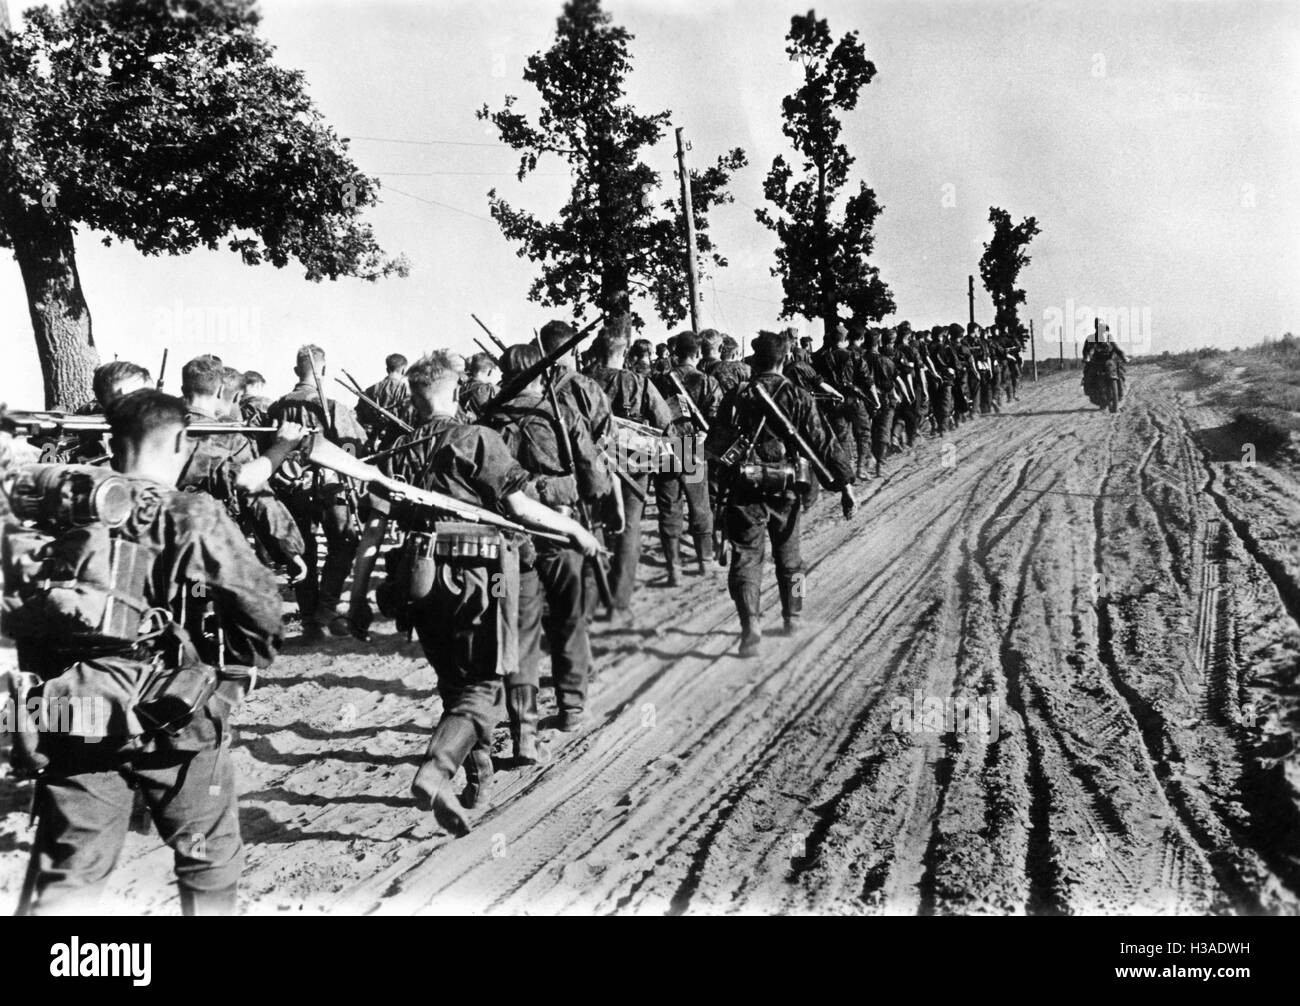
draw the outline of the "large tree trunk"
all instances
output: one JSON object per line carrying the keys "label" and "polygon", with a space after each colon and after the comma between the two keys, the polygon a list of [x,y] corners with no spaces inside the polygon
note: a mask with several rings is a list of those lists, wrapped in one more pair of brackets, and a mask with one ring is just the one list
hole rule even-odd
{"label": "large tree trunk", "polygon": [[5,222],[22,275],[43,376],[45,407],[71,410],[92,399],[92,374],[100,361],[94,345],[91,318],[82,290],[76,265],[73,233],[71,227],[37,211],[9,215]]}

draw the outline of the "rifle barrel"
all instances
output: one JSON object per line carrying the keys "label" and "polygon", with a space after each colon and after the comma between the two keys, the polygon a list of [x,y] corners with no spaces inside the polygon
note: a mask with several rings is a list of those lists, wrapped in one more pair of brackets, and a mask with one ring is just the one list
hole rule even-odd
{"label": "rifle barrel", "polygon": [[753,386],[760,399],[767,408],[773,420],[783,427],[782,433],[793,439],[800,452],[806,457],[821,478],[828,484],[835,481],[823,462],[812,450],[798,430],[760,383],[754,381]]}
{"label": "rifle barrel", "polygon": [[471,317],[488,336],[498,347],[501,352],[505,352],[507,348],[506,344],[496,337],[492,332],[475,314],[471,313]]}
{"label": "rifle barrel", "polygon": [[480,418],[495,411],[513,399],[534,380],[549,370],[553,364],[582,341],[604,318],[603,314],[549,353],[544,354],[537,363],[515,374],[479,411]]}
{"label": "rifle barrel", "polygon": [[413,427],[408,423],[376,402],[361,390],[359,384],[354,377],[345,370],[343,372],[352,384],[347,383],[336,377],[336,382],[357,396],[359,400],[369,405],[407,433],[413,432]]}
{"label": "rifle barrel", "polygon": [[690,418],[700,427],[701,431],[707,433],[709,430],[709,426],[703,415],[677,374],[670,370],[667,375],[676,387],[687,409]]}
{"label": "rifle barrel", "polygon": [[[72,416],[60,413],[11,411],[6,414],[6,419],[18,428],[25,428],[33,432],[60,430],[76,433],[105,433],[111,431],[110,423],[105,419],[92,416]],[[278,426],[255,426],[235,423],[213,422],[191,422],[185,429],[191,435],[211,435],[231,433],[256,434],[277,432]]]}

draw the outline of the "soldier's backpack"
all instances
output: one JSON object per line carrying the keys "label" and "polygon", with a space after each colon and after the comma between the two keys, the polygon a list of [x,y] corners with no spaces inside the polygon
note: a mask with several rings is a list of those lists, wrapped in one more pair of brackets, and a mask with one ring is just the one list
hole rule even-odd
{"label": "soldier's backpack", "polygon": [[127,538],[118,533],[137,508],[129,482],[102,469],[79,466],[30,465],[19,471],[9,498],[15,515],[31,524],[7,532],[0,555],[3,572],[3,597],[0,601],[0,630],[15,641],[21,666],[43,678],[45,697],[101,700],[109,711],[104,718],[115,735],[136,736],[149,730],[172,732],[181,726],[210,699],[217,682],[214,670],[201,664],[184,629],[168,609],[154,606],[148,598],[159,549]]}
{"label": "soldier's backpack", "polygon": [[129,483],[108,471],[87,466],[35,465],[20,469],[9,496],[15,516],[31,524],[6,534],[3,549],[4,594],[0,607],[0,628],[22,648],[38,647],[51,657],[74,650],[110,651],[135,645],[151,612],[145,594],[155,556],[150,548],[121,538],[114,533],[129,517],[134,506]]}

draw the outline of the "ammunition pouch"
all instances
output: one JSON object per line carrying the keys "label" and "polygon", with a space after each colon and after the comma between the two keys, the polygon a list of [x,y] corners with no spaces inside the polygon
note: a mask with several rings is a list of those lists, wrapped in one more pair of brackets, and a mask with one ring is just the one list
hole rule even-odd
{"label": "ammunition pouch", "polygon": [[504,676],[518,670],[519,550],[511,538],[497,529],[473,522],[437,522],[432,532],[410,532],[398,562],[396,594],[385,599],[387,604],[396,607],[399,630],[416,629],[427,649],[453,649],[461,666],[471,666],[481,672]]}

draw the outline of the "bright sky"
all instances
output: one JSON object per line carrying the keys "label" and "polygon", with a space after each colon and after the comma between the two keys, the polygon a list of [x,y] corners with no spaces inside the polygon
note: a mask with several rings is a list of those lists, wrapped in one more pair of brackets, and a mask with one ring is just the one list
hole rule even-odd
{"label": "bright sky", "polygon": [[[879,73],[847,123],[846,139],[882,203],[876,260],[905,318],[915,326],[966,320],[966,275],[976,273],[978,321],[992,321],[977,266],[991,204],[1038,218],[1042,229],[1021,279],[1035,326],[1087,306],[1131,309],[1137,327],[1149,317],[1148,352],[1251,343],[1296,329],[1300,310],[1300,4],[1253,2],[902,2],[818,3],[834,34],[858,30]],[[102,358],[119,355],[156,368],[164,346],[171,346],[170,386],[179,386],[179,364],[199,352],[215,352],[237,367],[263,370],[277,391],[288,385],[295,347],[312,339],[366,384],[381,375],[383,355],[446,346],[473,351],[474,311],[508,341],[522,339],[554,313],[524,299],[533,273],[488,217],[486,191],[495,185],[514,202],[545,212],[560,206],[567,188],[563,165],[553,160],[521,186],[513,177],[516,154],[495,143],[473,111],[512,92],[534,107],[521,75],[525,57],[549,45],[559,0],[438,2],[264,0],[262,33],[277,46],[280,63],[304,70],[313,97],[351,146],[358,165],[384,182],[383,204],[369,213],[384,248],[408,255],[414,267],[405,280],[309,284],[299,268],[245,267],[229,252],[156,259],[79,234],[78,262]],[[774,238],[753,219],[768,166],[784,150],[779,105],[798,79],[782,48],[790,16],[803,6],[760,0],[608,0],[608,10],[635,34],[629,97],[643,111],[669,109],[692,143],[695,165],[740,145],[751,163],[734,181],[735,204],[715,211],[712,233],[731,264],[703,283],[702,321],[746,340],[778,320],[780,283],[770,275]],[[0,402],[40,406],[39,373],[17,264],[0,267],[0,326],[8,364],[0,370]],[[672,132],[651,156],[674,193]],[[646,333],[657,340],[667,332],[653,319]]]}

